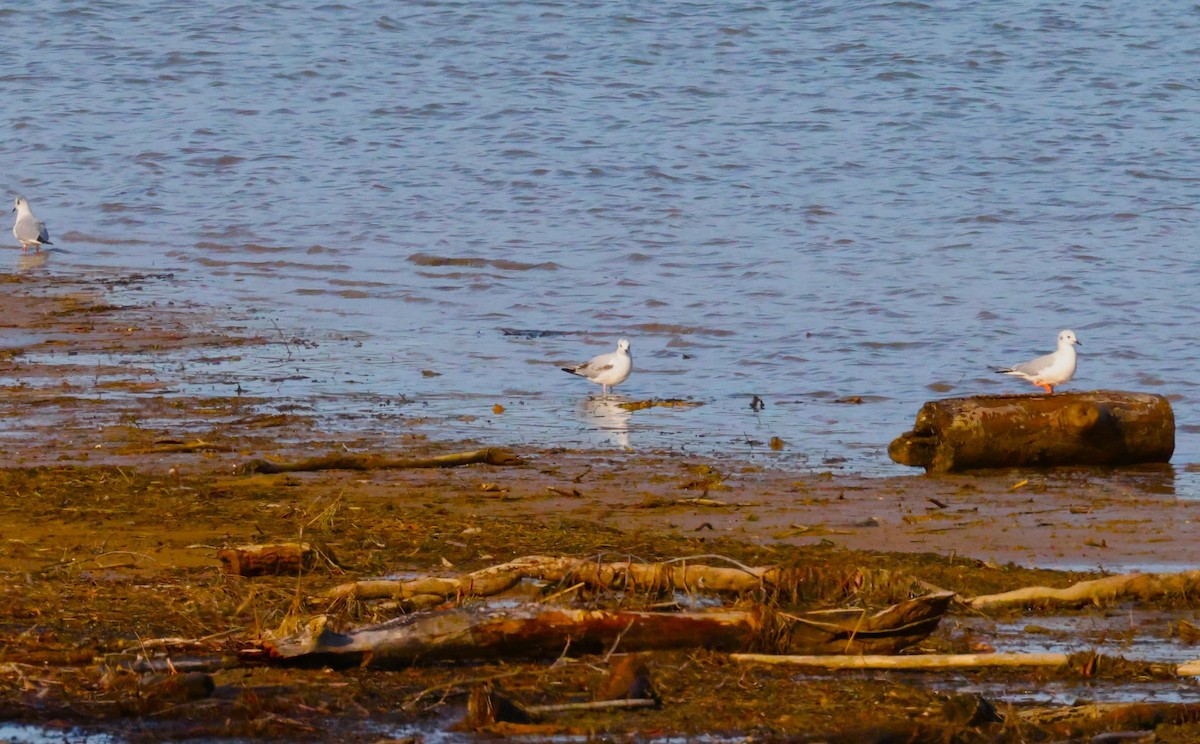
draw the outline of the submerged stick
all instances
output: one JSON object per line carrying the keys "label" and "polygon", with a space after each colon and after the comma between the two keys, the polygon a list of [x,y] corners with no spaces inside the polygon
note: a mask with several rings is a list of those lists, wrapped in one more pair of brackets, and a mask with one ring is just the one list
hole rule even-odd
{"label": "submerged stick", "polygon": [[521,465],[525,462],[519,457],[499,448],[487,448],[479,450],[424,458],[399,458],[368,454],[336,454],[290,462],[273,462],[262,459],[256,459],[245,463],[238,468],[240,474],[273,474],[290,472],[332,470],[338,469],[362,471],[367,470],[437,468],[456,467],[471,464],[487,464],[501,466]]}
{"label": "submerged stick", "polygon": [[220,452],[231,452],[233,448],[227,445],[217,444],[198,439],[191,442],[159,442],[152,446],[127,451],[128,454],[156,454],[189,453],[205,451]]}
{"label": "submerged stick", "polygon": [[532,714],[537,715],[548,713],[590,710],[626,709],[647,708],[655,708],[659,706],[659,701],[647,698],[601,700],[570,703],[525,706],[525,710]]}

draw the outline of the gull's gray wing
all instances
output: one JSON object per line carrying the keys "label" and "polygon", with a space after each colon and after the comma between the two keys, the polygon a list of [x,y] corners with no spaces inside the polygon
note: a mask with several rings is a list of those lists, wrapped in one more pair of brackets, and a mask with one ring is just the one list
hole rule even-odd
{"label": "gull's gray wing", "polygon": [[1032,376],[1036,376],[1042,373],[1054,363],[1055,359],[1055,353],[1051,353],[1013,367],[1013,371],[1020,372]]}
{"label": "gull's gray wing", "polygon": [[49,235],[44,223],[38,220],[31,215],[25,214],[18,218],[14,226],[14,234],[19,241],[49,243]]}
{"label": "gull's gray wing", "polygon": [[579,372],[590,378],[612,368],[615,363],[612,352],[595,357],[578,368]]}

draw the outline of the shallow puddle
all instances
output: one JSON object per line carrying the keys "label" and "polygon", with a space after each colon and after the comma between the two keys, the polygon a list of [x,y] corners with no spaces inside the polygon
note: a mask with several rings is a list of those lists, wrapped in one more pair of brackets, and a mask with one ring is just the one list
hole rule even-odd
{"label": "shallow puddle", "polygon": [[110,734],[90,732],[77,728],[57,729],[45,726],[0,722],[0,740],[8,744],[120,744],[123,740]]}

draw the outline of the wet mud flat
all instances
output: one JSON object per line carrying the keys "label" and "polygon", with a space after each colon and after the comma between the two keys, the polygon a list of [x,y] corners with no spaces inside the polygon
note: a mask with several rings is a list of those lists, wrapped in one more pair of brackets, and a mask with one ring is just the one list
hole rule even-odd
{"label": "wet mud flat", "polygon": [[[183,358],[220,358],[273,340],[226,327],[201,309],[112,302],[112,288],[93,279],[11,281],[1,303],[8,342],[0,355],[5,378],[0,414],[6,444],[0,476],[0,725],[11,739],[37,732],[106,733],[115,741],[258,739],[323,741],[462,740],[495,733],[528,737],[852,741],[1054,741],[1112,731],[1152,731],[1159,741],[1191,741],[1200,735],[1194,682],[1176,666],[1196,656],[1197,595],[1186,582],[1159,594],[1116,594],[1070,604],[1043,599],[976,607],[969,599],[1034,586],[1062,588],[1140,567],[1176,573],[1190,568],[1197,520],[1192,503],[1174,497],[1171,472],[1160,469],[870,479],[826,473],[774,471],[736,459],[663,452],[521,450],[510,464],[256,472],[246,464],[337,457],[354,466],[372,457],[418,459],[479,450],[488,442],[438,442],[413,432],[397,414],[386,437],[321,425],[308,402],[191,393]],[[906,671],[798,668],[741,662],[725,651],[702,647],[645,651],[639,656],[659,704],[648,708],[596,708],[466,721],[470,699],[484,688],[521,707],[592,701],[634,650],[620,640],[597,650],[568,645],[541,659],[462,658],[395,669],[325,663],[283,665],[250,653],[266,639],[292,637],[318,618],[336,631],[459,607],[534,605],[675,612],[769,607],[786,615],[833,607],[874,609],[942,589],[959,597],[933,634],[905,651],[912,654],[1066,653],[1070,661],[1054,667]],[[810,579],[801,592],[746,591],[715,597],[699,588],[603,587],[528,581],[497,597],[450,595],[422,608],[394,599],[330,601],[330,589],[358,580],[461,576],[525,556],[563,556],[588,561],[673,562],[800,568]],[[241,545],[312,545],[317,558],[284,575],[245,576],[229,573],[219,553]]]}

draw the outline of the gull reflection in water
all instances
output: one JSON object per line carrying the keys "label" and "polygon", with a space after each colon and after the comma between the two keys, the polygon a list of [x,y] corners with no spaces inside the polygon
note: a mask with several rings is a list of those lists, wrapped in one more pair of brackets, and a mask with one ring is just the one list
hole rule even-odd
{"label": "gull reflection in water", "polygon": [[48,251],[41,251],[30,253],[23,253],[17,258],[16,269],[19,272],[26,272],[42,268],[46,265],[48,258]]}
{"label": "gull reflection in water", "polygon": [[610,434],[614,444],[623,449],[629,449],[629,423],[631,412],[620,406],[620,401],[612,398],[610,393],[610,398],[606,400],[598,398],[587,399],[583,404],[583,408],[586,418],[600,430]]}

